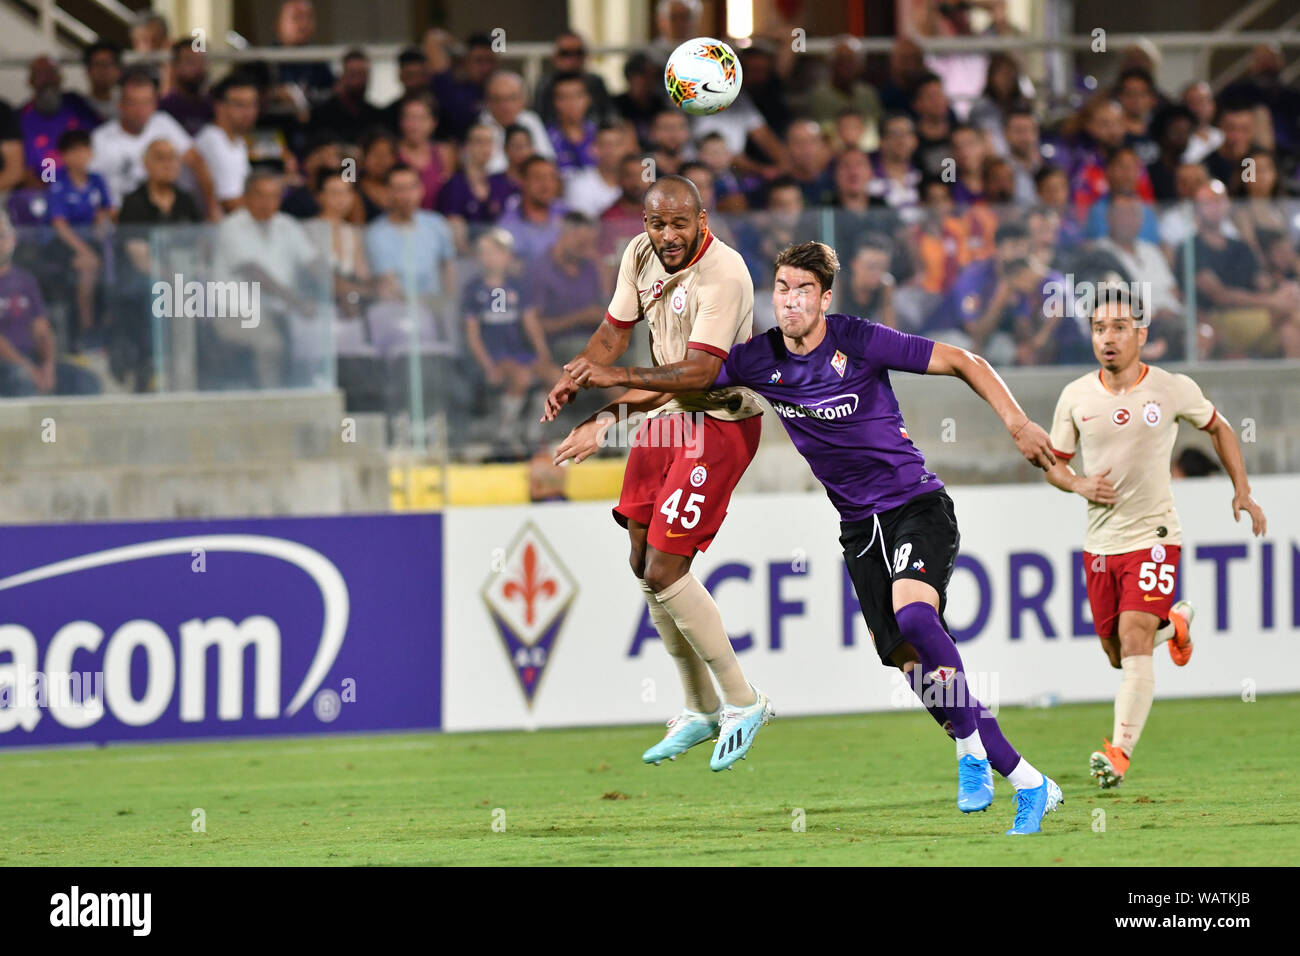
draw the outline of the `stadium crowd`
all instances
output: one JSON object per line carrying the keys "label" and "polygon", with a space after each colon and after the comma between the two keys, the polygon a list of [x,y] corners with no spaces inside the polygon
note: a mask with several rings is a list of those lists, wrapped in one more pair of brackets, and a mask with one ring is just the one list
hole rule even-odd
{"label": "stadium crowd", "polygon": [[[688,117],[665,99],[663,63],[676,43],[702,32],[694,0],[662,0],[656,41],[626,59],[618,93],[588,68],[584,37],[560,32],[547,68],[532,90],[486,34],[456,39],[437,29],[399,55],[401,95],[385,106],[370,102],[368,55],[353,49],[339,62],[244,63],[211,84],[208,58],[185,37],[168,45],[165,21],[148,14],[132,34],[137,50],[171,50],[161,66],[124,68],[121,51],[102,41],[84,49],[87,92],[66,90],[58,63],[39,55],[29,64],[30,101],[0,111],[0,396],[156,388],[154,283],[190,267],[215,280],[259,281],[263,319],[254,329],[221,320],[199,324],[196,351],[198,387],[261,387],[337,380],[353,409],[389,409],[409,399],[407,375],[394,368],[417,343],[435,399],[471,418],[492,415],[503,442],[537,417],[529,406],[603,319],[623,243],[641,230],[641,196],[657,174],[682,173],[699,187],[714,233],[743,253],[760,291],[770,282],[770,261],[785,244],[815,237],[833,244],[845,265],[835,309],[972,348],[1000,366],[1091,361],[1087,327],[1063,304],[1083,282],[1147,282],[1148,359],[1300,356],[1300,88],[1280,82],[1284,62],[1275,47],[1256,48],[1248,73],[1215,95],[1204,81],[1176,91],[1157,88],[1158,52],[1145,44],[1118,53],[1115,74],[1064,111],[1040,95],[1014,55],[925,55],[916,41],[902,36],[879,65],[846,36],[823,58],[759,40],[739,50],[745,82],[737,102],[714,116]],[[287,48],[316,43],[312,4],[289,0],[280,5],[274,44]],[[1194,283],[1197,343],[1186,343],[1187,277]],[[771,325],[767,295],[758,294],[757,326]]]}

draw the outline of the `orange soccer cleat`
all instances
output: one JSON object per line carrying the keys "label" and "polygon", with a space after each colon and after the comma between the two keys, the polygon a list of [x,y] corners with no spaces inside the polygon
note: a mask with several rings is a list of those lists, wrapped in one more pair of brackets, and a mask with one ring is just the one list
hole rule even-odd
{"label": "orange soccer cleat", "polygon": [[1130,759],[1119,747],[1104,739],[1104,749],[1093,753],[1090,760],[1090,775],[1098,778],[1099,788],[1108,789],[1116,787],[1122,782],[1129,765]]}
{"label": "orange soccer cleat", "polygon": [[1194,610],[1188,601],[1179,601],[1171,609],[1169,618],[1175,629],[1174,636],[1167,641],[1171,658],[1176,665],[1181,667],[1186,665],[1190,659],[1193,649],[1193,644],[1190,637],[1190,625],[1194,615]]}

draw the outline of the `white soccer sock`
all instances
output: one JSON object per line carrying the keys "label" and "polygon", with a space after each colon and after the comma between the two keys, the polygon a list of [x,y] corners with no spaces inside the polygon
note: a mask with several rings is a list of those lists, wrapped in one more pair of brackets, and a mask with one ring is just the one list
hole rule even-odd
{"label": "white soccer sock", "polygon": [[680,633],[707,666],[718,686],[726,703],[741,707],[751,706],[758,697],[744,675],[721,619],[720,612],[708,591],[694,575],[689,572],[680,579],[654,595],[662,607],[668,612]]}
{"label": "white soccer sock", "polygon": [[956,739],[956,751],[958,759],[968,754],[980,759],[987,759],[987,754],[981,739],[978,728],[971,735],[965,738]]}
{"label": "white soccer sock", "polygon": [[[670,614],[659,602],[652,589],[644,580],[637,579],[647,603],[650,618],[660,636],[665,648],[674,661],[678,669],[688,709],[708,715],[715,714],[720,707],[719,696],[713,684],[709,668],[681,633]],[[712,702],[712,709],[705,709]]]}
{"label": "white soccer sock", "polygon": [[1022,757],[1017,765],[1006,778],[1016,790],[1029,789],[1035,789],[1042,785],[1044,779],[1041,773]]}
{"label": "white soccer sock", "polygon": [[1115,702],[1112,742],[1126,754],[1131,757],[1150,712],[1154,695],[1153,658],[1148,655],[1135,655],[1122,658],[1121,664],[1123,676]]}
{"label": "white soccer sock", "polygon": [[1153,646],[1157,646],[1174,637],[1175,633],[1175,628],[1172,619],[1156,629]]}

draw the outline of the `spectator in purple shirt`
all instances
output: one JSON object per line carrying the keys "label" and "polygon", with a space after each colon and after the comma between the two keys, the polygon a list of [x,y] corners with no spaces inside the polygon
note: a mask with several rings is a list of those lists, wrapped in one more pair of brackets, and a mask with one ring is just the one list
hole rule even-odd
{"label": "spectator in purple shirt", "polygon": [[446,31],[435,29],[425,35],[424,48],[432,75],[432,89],[441,109],[442,119],[441,131],[450,139],[462,139],[484,108],[487,79],[499,66],[491,37],[485,34],[472,35],[466,42],[466,52],[458,72],[454,70],[448,47],[455,41]]}
{"label": "spectator in purple shirt", "polygon": [[176,41],[172,46],[171,89],[159,101],[158,108],[175,118],[192,138],[205,126],[214,120],[214,107],[212,99],[207,90],[208,72],[207,56],[205,51],[194,49],[194,41],[188,37]]}
{"label": "spectator in purple shirt", "polygon": [[595,221],[580,213],[570,211],[563,216],[559,234],[547,255],[535,261],[527,272],[525,284],[553,356],[557,362],[565,362],[582,351],[593,333],[604,320],[608,294],[604,288],[597,260],[598,229]]}
{"label": "spectator in purple shirt", "polygon": [[47,158],[58,164],[57,142],[60,136],[71,129],[94,130],[100,123],[98,115],[91,105],[79,94],[62,90],[61,68],[50,57],[42,55],[35,58],[29,68],[29,85],[33,91],[33,97],[20,111],[26,165],[30,184],[39,188],[43,182],[41,178]]}
{"label": "spectator in purple shirt", "polygon": [[444,184],[438,195],[436,209],[449,219],[461,250],[467,248],[465,233],[467,224],[494,223],[504,210],[506,202],[517,192],[506,173],[490,174],[485,170],[495,147],[495,134],[490,126],[479,124],[470,128],[462,154],[461,168]]}
{"label": "spectator in purple shirt", "polygon": [[566,174],[594,166],[596,161],[594,146],[597,128],[596,123],[588,118],[592,98],[581,73],[566,73],[555,77],[552,84],[552,100],[555,122],[547,127],[547,133],[555,152],[557,166],[561,172]]}
{"label": "spectator in purple shirt", "polygon": [[560,200],[560,179],[555,164],[544,157],[534,155],[522,165],[523,184],[521,193],[500,218],[499,224],[514,236],[516,254],[527,266],[544,257],[559,235],[564,208]]}
{"label": "spectator in purple shirt", "polygon": [[43,394],[93,394],[102,390],[99,380],[85,368],[57,360],[55,338],[38,284],[29,272],[12,264],[17,242],[16,233],[6,217],[0,214],[0,396],[10,397]]}

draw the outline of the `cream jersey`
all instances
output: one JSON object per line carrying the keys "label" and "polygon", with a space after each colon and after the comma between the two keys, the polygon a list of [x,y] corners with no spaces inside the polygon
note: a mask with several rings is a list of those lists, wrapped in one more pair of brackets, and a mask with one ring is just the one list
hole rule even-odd
{"label": "cream jersey", "polygon": [[[668,274],[653,249],[648,235],[643,232],[630,241],[622,257],[618,278],[606,319],[624,329],[643,319],[647,321],[654,364],[660,366],[684,361],[690,348],[703,350],[725,360],[733,346],[749,340],[753,322],[753,282],[741,255],[708,232],[694,258],[675,273]],[[702,392],[679,394],[651,414],[700,411],[721,420],[740,420],[762,414],[754,393],[748,388],[730,387]]]}
{"label": "cream jersey", "polygon": [[1170,461],[1180,418],[1203,430],[1211,425],[1218,413],[1192,378],[1143,364],[1137,382],[1126,393],[1112,393],[1104,383],[1100,368],[1071,382],[1061,391],[1050,434],[1054,454],[1067,462],[1079,452],[1083,460],[1074,468],[1079,474],[1092,475],[1110,469],[1108,476],[1119,499],[1111,507],[1089,502],[1085,549],[1092,554],[1123,554],[1157,545],[1181,544],[1181,531],[1171,489]]}

